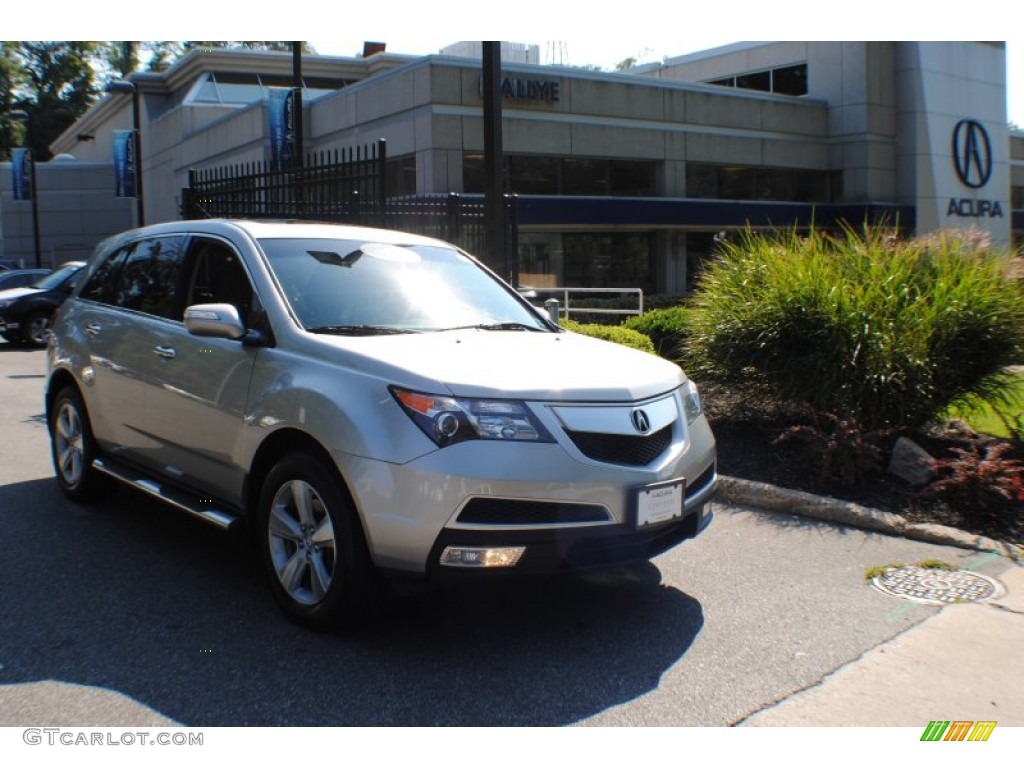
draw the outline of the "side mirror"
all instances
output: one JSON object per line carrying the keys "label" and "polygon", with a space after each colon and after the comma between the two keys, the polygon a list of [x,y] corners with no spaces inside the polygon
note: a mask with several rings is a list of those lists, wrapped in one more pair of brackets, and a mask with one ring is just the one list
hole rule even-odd
{"label": "side mirror", "polygon": [[187,330],[193,335],[201,337],[212,337],[236,340],[242,338],[246,333],[246,328],[241,319],[236,307],[230,304],[220,303],[213,304],[200,304],[187,307],[184,313],[184,323]]}

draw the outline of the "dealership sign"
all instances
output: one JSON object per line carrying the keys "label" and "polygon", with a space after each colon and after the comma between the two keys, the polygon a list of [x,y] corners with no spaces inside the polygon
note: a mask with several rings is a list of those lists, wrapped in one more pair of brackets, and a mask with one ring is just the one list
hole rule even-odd
{"label": "dealership sign", "polygon": [[33,193],[31,179],[32,173],[32,158],[29,150],[22,148],[11,149],[12,188],[14,200],[19,201],[31,200]]}
{"label": "dealership sign", "polygon": [[[992,146],[987,131],[981,123],[972,119],[964,119],[957,123],[952,134],[952,158],[957,177],[963,186],[976,190],[985,187],[990,180],[993,164]],[[1003,218],[1003,211],[999,200],[976,199],[971,197],[950,197],[947,209],[947,216],[983,218]]]}
{"label": "dealership sign", "polygon": [[128,198],[136,196],[136,175],[137,171],[136,152],[136,138],[134,130],[114,130],[113,135],[113,155],[115,178],[115,196],[119,198]]}
{"label": "dealership sign", "polygon": [[[554,80],[545,80],[510,76],[506,74],[502,74],[499,85],[499,89],[503,99],[510,100],[553,103],[560,101],[560,81]],[[481,76],[479,88],[481,95],[483,94],[483,79]]]}
{"label": "dealership sign", "polygon": [[270,88],[268,95],[268,113],[272,166],[286,171],[290,166],[296,154],[296,119],[295,110],[296,102],[294,89]]}

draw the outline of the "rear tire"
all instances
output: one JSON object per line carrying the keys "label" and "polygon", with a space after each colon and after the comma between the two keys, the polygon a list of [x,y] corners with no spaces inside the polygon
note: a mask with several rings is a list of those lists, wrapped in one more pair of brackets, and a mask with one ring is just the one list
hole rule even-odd
{"label": "rear tire", "polygon": [[109,495],[115,486],[115,480],[93,468],[92,462],[99,454],[85,407],[78,390],[71,386],[62,388],[53,403],[50,420],[51,455],[58,483],[65,495],[77,502],[90,502]]}
{"label": "rear tire", "polygon": [[363,532],[356,513],[341,486],[342,481],[336,472],[315,455],[297,453],[282,458],[267,475],[258,502],[258,547],[275,598],[288,617],[300,624],[317,630],[359,625],[368,617],[376,590],[376,579]]}

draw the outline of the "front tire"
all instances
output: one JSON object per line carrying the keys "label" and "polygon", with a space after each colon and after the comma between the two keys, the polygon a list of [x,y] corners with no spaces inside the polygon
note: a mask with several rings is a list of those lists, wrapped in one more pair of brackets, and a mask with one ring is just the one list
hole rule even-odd
{"label": "front tire", "polygon": [[50,419],[51,454],[58,483],[65,495],[77,502],[93,501],[109,494],[114,485],[114,481],[94,468],[91,463],[98,455],[97,446],[83,401],[76,388],[68,386],[60,390],[53,404]]}
{"label": "front tire", "polygon": [[260,551],[274,597],[287,615],[298,624],[317,629],[356,625],[366,619],[372,600],[375,578],[364,536],[357,515],[344,491],[337,473],[316,456],[300,453],[283,458],[269,472],[261,490],[258,509],[258,538]]}
{"label": "front tire", "polygon": [[35,312],[26,317],[23,325],[22,336],[25,343],[36,347],[46,347],[48,342],[51,330],[51,315],[47,312]]}

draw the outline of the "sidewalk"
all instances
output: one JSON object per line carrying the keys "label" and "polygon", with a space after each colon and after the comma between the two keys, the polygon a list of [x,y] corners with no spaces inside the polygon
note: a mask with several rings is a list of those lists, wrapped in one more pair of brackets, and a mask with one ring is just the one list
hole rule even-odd
{"label": "sidewalk", "polygon": [[823,681],[745,719],[740,726],[911,726],[923,729],[931,720],[992,720],[1003,726],[1024,726],[1024,577],[1024,567],[1012,566],[999,577],[1008,594],[990,602],[947,606],[938,614],[827,676]]}
{"label": "sidewalk", "polygon": [[932,720],[996,721],[1000,726],[1024,726],[1024,574],[1020,548],[940,526],[910,526],[898,516],[846,503],[726,477],[719,500],[775,511],[807,516],[913,538],[979,550],[1000,552],[1009,567],[996,578],[1007,589],[1005,595],[991,601],[946,606],[932,617],[833,672],[817,684],[747,717],[739,726],[902,726],[923,728]]}

